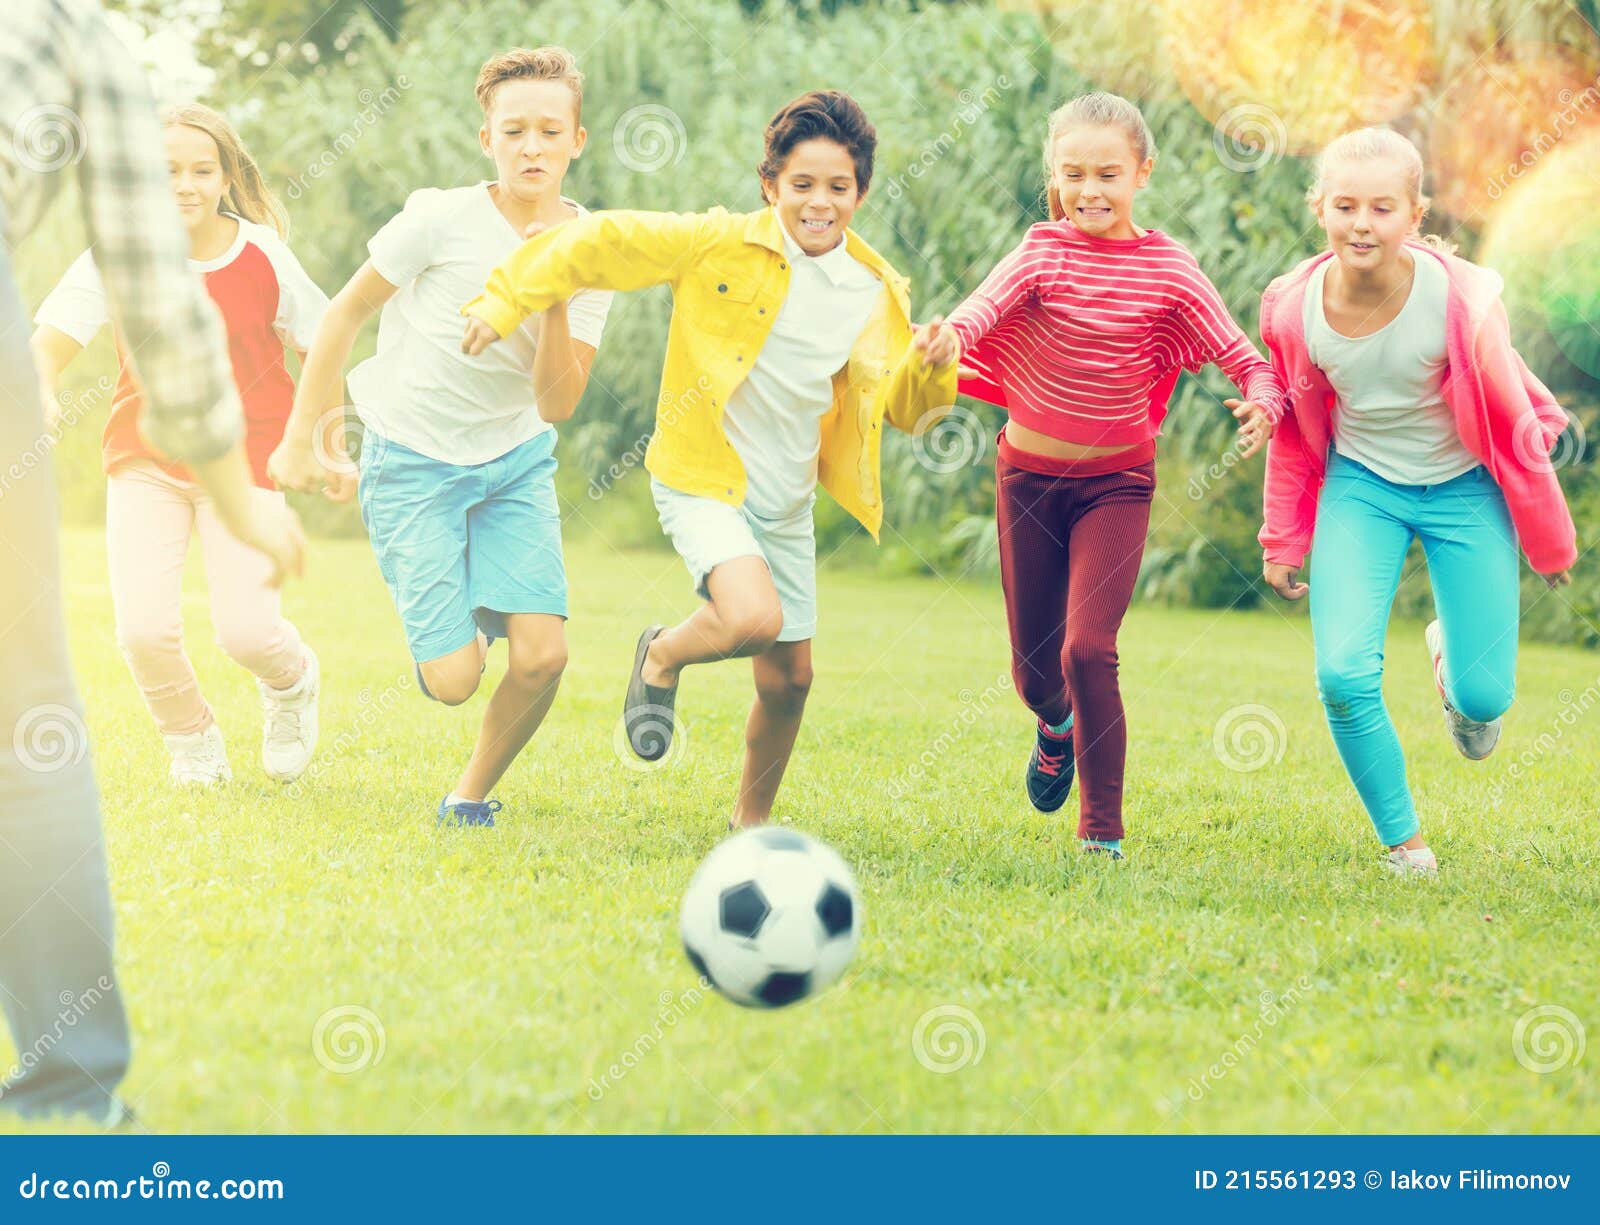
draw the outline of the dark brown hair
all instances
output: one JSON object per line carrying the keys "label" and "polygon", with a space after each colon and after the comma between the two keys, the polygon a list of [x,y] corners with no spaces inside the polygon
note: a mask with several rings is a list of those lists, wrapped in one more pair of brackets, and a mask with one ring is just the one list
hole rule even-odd
{"label": "dark brown hair", "polygon": [[844,147],[852,157],[859,195],[865,193],[871,180],[876,144],[875,129],[854,99],[841,91],[812,91],[793,100],[780,109],[766,127],[764,158],[757,168],[764,183],[774,183],[796,146],[808,140],[820,138],[830,140]]}

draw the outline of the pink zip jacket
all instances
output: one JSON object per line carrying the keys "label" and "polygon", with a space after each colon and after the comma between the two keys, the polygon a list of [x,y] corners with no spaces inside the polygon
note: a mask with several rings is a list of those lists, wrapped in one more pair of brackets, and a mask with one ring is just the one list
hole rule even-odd
{"label": "pink zip jacket", "polygon": [[[1557,574],[1577,561],[1575,528],[1549,454],[1568,421],[1566,414],[1513,348],[1498,273],[1422,244],[1407,242],[1414,257],[1439,259],[1450,279],[1446,312],[1447,364],[1441,390],[1464,446],[1483,463],[1505,496],[1511,518],[1532,568],[1540,574]],[[1323,373],[1309,358],[1303,327],[1304,294],[1313,268],[1334,255],[1323,251],[1272,282],[1262,297],[1260,331],[1275,372],[1288,390],[1288,407],[1269,444],[1265,482],[1265,522],[1258,536],[1267,562],[1299,567],[1310,550],[1338,400]]]}

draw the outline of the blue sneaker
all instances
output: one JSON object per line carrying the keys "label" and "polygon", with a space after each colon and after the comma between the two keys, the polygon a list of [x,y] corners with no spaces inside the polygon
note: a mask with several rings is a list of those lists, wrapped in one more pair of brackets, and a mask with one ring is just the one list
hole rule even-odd
{"label": "blue sneaker", "polygon": [[502,804],[497,800],[476,801],[457,800],[452,803],[448,795],[440,801],[436,823],[440,825],[453,824],[458,827],[476,826],[491,827],[495,825],[494,814],[501,810]]}
{"label": "blue sneaker", "polygon": [[1122,860],[1126,857],[1121,848],[1121,839],[1113,840],[1103,840],[1088,838],[1084,838],[1079,840],[1081,851],[1086,854],[1095,855],[1104,855],[1113,860]]}

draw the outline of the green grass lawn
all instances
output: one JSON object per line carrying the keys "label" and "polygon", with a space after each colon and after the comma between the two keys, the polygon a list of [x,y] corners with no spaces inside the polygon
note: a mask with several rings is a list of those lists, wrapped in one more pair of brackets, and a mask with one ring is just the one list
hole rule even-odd
{"label": "green grass lawn", "polygon": [[[1600,1060],[1527,1041],[1533,1072],[1517,1059],[1513,1029],[1529,1010],[1552,1005],[1600,1027],[1600,844],[1594,795],[1598,656],[1525,646],[1516,705],[1495,758],[1466,764],[1446,739],[1416,623],[1393,626],[1387,689],[1441,877],[1404,883],[1379,871],[1376,841],[1335,756],[1314,691],[1309,624],[1303,616],[1135,609],[1121,637],[1130,737],[1127,862],[1078,855],[1070,822],[1032,812],[1020,786],[1032,721],[1010,690],[999,587],[825,570],[813,697],[778,815],[832,842],[855,867],[865,900],[865,934],[857,962],[840,987],[798,1008],[759,1015],[699,993],[676,937],[677,901],[699,858],[721,837],[738,776],[750,672],[738,662],[692,670],[680,693],[687,752],[671,769],[647,774],[622,765],[612,741],[637,629],[693,607],[686,576],[671,553],[611,551],[592,536],[569,537],[571,665],[552,717],[497,794],[507,805],[494,830],[437,830],[431,813],[468,753],[487,691],[455,710],[416,695],[400,628],[364,541],[319,542],[287,608],[323,660],[322,748],[296,799],[259,772],[259,708],[251,679],[215,648],[196,562],[186,603],[192,653],[230,745],[236,781],[213,794],[173,793],[161,744],[116,649],[99,534],[76,530],[66,537],[70,629],[104,797],[122,973],[137,1041],[127,1093],[150,1128],[166,1131],[1551,1131],[1600,1127]],[[1264,735],[1219,754],[1214,733],[1230,710],[1251,703]],[[373,1045],[313,1039],[320,1018],[354,1007]],[[1232,770],[1221,758],[1265,751],[1262,769]]]}

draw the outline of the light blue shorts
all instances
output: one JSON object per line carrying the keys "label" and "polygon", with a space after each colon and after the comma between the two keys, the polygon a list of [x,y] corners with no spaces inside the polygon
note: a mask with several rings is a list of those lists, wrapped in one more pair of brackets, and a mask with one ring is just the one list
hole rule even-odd
{"label": "light blue shorts", "polygon": [[456,465],[430,458],[368,429],[363,437],[358,491],[362,516],[379,566],[400,615],[412,655],[419,662],[435,659],[471,643],[479,629],[492,636],[504,637],[506,613],[567,614],[567,592],[555,485],[554,430],[546,431],[492,461],[475,465]]}
{"label": "light blue shorts", "polygon": [[708,579],[714,567],[740,557],[757,556],[766,562],[780,601],[783,623],[778,642],[798,642],[814,638],[817,626],[816,549],[812,498],[802,510],[780,519],[762,518],[744,507],[675,490],[652,478],[651,488],[661,525],[690,572],[697,594],[709,600]]}

